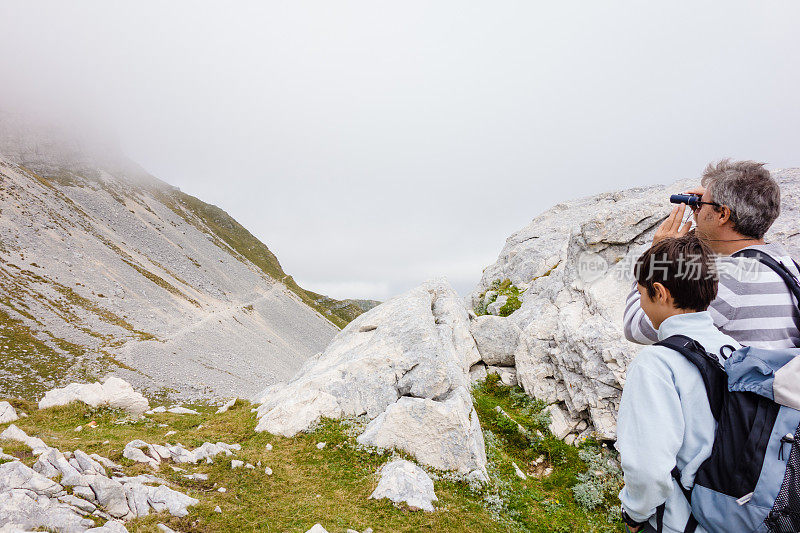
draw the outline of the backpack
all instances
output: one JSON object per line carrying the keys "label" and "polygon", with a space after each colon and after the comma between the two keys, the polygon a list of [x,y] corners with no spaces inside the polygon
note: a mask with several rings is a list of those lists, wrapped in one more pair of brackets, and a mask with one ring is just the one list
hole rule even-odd
{"label": "backpack", "polygon": [[[690,503],[692,515],[684,531],[690,533],[696,529],[698,523],[711,533],[747,532],[772,533],[800,533],[800,404],[800,349],[769,350],[745,347],[731,353],[722,367],[715,355],[707,353],[697,341],[681,335],[675,335],[656,343],[682,353],[700,372],[717,426],[711,456],[699,467],[692,489],[685,489],[681,482],[681,474],[677,467],[671,472]],[[662,527],[662,509],[657,515],[659,532]]]}
{"label": "backpack", "polygon": [[[678,467],[671,473],[691,505],[691,515],[684,532],[692,533],[700,523],[710,533],[725,532],[800,533],[800,401],[800,348],[773,350],[744,347],[725,355],[722,349],[720,354],[725,361],[724,367],[696,341],[686,336],[676,335],[655,343],[670,348],[684,355],[700,372],[717,427],[711,456],[699,467],[691,490],[684,488]],[[790,271],[771,257],[755,250],[743,250],[734,255],[755,258],[778,273],[800,303],[800,284]],[[657,511],[658,532],[663,529],[663,507]]]}

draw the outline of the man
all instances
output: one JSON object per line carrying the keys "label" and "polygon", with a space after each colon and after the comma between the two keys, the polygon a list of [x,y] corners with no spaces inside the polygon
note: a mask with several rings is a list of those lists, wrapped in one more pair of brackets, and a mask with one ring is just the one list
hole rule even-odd
{"label": "man", "polygon": [[[691,513],[688,501],[670,474],[676,465],[680,470],[682,486],[692,487],[698,467],[711,455],[716,427],[699,369],[680,353],[664,346],[646,346],[629,366],[619,411],[616,446],[620,453],[625,485],[620,493],[624,519],[630,531],[656,531],[658,510],[662,504],[664,532],[682,533]],[[637,288],[642,308],[661,340],[673,335],[685,335],[697,341],[710,353],[719,354],[723,346],[740,347],[736,341],[718,330],[707,307],[718,294],[712,251],[692,234],[676,238],[662,239],[640,257],[636,266]],[[691,259],[697,268],[688,275],[680,270],[679,264]],[[706,531],[698,526],[697,533]],[[725,360],[718,354],[721,363]]]}
{"label": "man", "polygon": [[[687,192],[701,195],[701,204],[692,207],[696,233],[718,256],[719,286],[718,297],[708,306],[716,327],[742,344],[760,348],[779,349],[800,346],[800,316],[796,302],[785,283],[772,269],[752,259],[730,257],[734,253],[744,249],[758,250],[780,262],[795,276],[800,277],[797,267],[785,249],[778,243],[765,244],[763,237],[780,213],[780,189],[762,163],[724,160],[715,165],[711,164],[704,171],[700,187]],[[657,340],[657,332],[641,307],[639,294],[635,286],[627,299],[624,320],[625,337],[630,341],[642,344],[651,344]],[[692,222],[680,226],[687,205],[676,206],[658,229],[653,240],[654,245],[667,238],[687,235]]]}

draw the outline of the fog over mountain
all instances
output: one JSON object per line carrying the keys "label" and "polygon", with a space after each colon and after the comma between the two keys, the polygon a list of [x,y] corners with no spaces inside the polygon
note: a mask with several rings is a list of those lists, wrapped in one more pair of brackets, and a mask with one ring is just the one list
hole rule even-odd
{"label": "fog over mountain", "polygon": [[338,298],[388,298],[434,275],[446,275],[463,296],[475,287],[483,268],[495,261],[504,237],[553,204],[603,191],[696,177],[709,160],[726,157],[767,160],[773,168],[796,166],[800,139],[798,3],[713,2],[678,5],[575,3],[486,4],[455,2],[288,2],[205,3],[5,2],[0,6],[0,108],[36,114],[117,147],[149,173],[227,211],[273,251],[302,287]]}

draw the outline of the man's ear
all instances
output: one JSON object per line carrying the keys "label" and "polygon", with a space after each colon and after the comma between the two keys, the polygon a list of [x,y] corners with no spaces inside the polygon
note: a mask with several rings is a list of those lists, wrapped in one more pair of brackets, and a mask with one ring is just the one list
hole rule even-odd
{"label": "man's ear", "polygon": [[717,221],[719,226],[722,226],[729,222],[731,218],[731,211],[729,207],[723,205],[723,206],[717,208],[716,215],[717,213]]}
{"label": "man's ear", "polygon": [[671,295],[669,291],[663,284],[659,282],[654,282],[653,286],[655,293],[653,301],[662,304],[669,303],[671,300]]}

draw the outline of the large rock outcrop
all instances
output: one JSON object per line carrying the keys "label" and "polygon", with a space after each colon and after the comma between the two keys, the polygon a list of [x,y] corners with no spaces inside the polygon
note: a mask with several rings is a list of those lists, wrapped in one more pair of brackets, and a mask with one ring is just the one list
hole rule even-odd
{"label": "large rock outcrop", "polygon": [[[667,186],[656,186],[602,194],[557,205],[536,218],[527,226],[509,237],[496,263],[486,268],[480,283],[472,294],[472,303],[476,306],[494,281],[509,279],[522,293],[522,307],[505,319],[522,331],[514,355],[518,381],[530,395],[559,405],[562,430],[579,430],[589,421],[601,438],[615,438],[616,415],[627,366],[640,347],[625,340],[622,328],[625,299],[632,285],[632,267],[636,259],[651,242],[656,228],[669,212],[668,196],[696,185],[697,181],[684,181]],[[800,212],[800,169],[772,172],[782,188],[782,214],[767,236],[767,241],[782,242],[795,257],[800,256]]]}
{"label": "large rock outcrop", "polygon": [[399,448],[412,454],[421,462],[434,467],[468,473],[477,471],[480,477],[485,477],[486,458],[482,434],[469,394],[469,369],[480,357],[469,330],[469,316],[462,300],[445,281],[430,281],[363,314],[337,335],[325,351],[309,361],[288,384],[271,387],[262,394],[258,411],[259,421],[256,430],[289,436],[308,429],[321,418],[338,418],[364,415],[372,421],[359,439],[362,443],[388,448]]}

